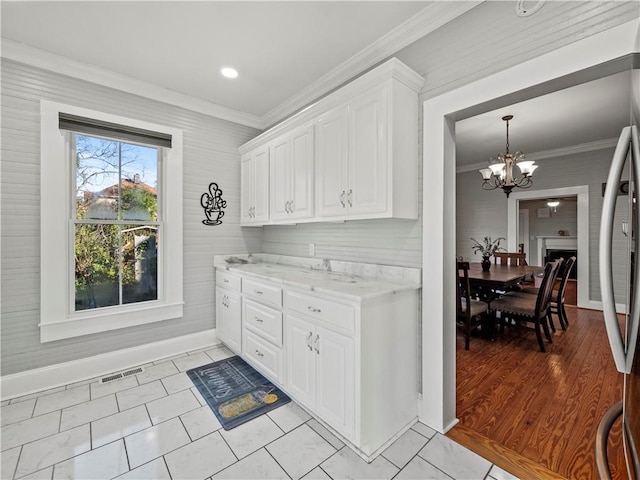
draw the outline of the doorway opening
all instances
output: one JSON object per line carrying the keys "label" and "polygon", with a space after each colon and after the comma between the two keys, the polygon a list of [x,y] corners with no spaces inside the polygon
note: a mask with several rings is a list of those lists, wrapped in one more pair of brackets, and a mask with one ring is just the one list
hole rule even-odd
{"label": "doorway opening", "polygon": [[[421,421],[442,432],[447,432],[456,425],[456,343],[455,310],[455,273],[450,266],[456,257],[456,229],[455,220],[456,204],[455,125],[456,121],[554,91],[574,81],[584,82],[586,77],[593,79],[621,71],[628,66],[627,56],[634,51],[638,24],[634,21],[571,44],[517,66],[424,102],[423,141],[425,168],[429,168],[429,175],[424,175],[423,204],[425,218],[431,219],[423,225],[423,252],[430,252],[423,256],[424,270],[432,277],[442,278],[442,282],[423,289],[422,369],[423,385],[429,385],[429,394],[422,397]],[[499,411],[496,411],[495,421],[500,421]],[[434,224],[438,230],[433,232]]]}

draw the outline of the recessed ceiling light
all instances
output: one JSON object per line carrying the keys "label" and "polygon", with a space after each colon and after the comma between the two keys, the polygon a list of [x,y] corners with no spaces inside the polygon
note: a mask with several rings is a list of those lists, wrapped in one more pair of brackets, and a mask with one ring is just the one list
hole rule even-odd
{"label": "recessed ceiling light", "polygon": [[226,77],[229,78],[235,78],[238,76],[238,72],[233,68],[229,67],[225,67],[221,69],[221,74]]}

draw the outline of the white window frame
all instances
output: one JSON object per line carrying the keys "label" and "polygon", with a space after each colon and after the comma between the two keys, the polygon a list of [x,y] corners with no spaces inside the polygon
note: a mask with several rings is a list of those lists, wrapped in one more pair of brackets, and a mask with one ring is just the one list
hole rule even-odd
{"label": "white window frame", "polygon": [[[40,329],[41,343],[183,317],[183,160],[183,132],[178,129],[59,103],[41,100],[41,222],[41,284]],[[159,208],[163,213],[163,236],[158,268],[160,275],[158,288],[159,300],[73,312],[71,299],[75,292],[69,279],[74,267],[73,252],[69,242],[73,241],[71,212],[72,196],[72,176],[73,166],[65,134],[59,128],[59,118],[60,112],[171,135],[173,145],[164,152],[159,178],[160,202]]]}

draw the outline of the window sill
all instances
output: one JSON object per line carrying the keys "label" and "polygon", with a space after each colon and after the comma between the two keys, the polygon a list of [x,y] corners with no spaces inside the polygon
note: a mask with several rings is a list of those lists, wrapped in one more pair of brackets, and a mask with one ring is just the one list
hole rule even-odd
{"label": "window sill", "polygon": [[183,314],[183,303],[174,303],[172,304],[155,304],[151,306],[140,306],[97,313],[97,312],[75,314],[70,318],[64,320],[47,322],[39,324],[42,343],[119,329],[171,319],[182,318]]}

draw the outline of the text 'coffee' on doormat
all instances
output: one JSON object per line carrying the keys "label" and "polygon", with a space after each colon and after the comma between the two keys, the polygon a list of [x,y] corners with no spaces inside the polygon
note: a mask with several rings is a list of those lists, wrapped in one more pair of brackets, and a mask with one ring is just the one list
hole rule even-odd
{"label": "text 'coffee' on doormat", "polygon": [[229,358],[206,365],[188,370],[187,374],[207,402],[225,430],[229,430],[249,420],[257,417],[280,406],[290,402],[290,398],[238,356]]}

